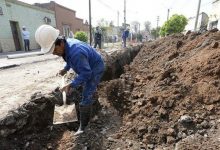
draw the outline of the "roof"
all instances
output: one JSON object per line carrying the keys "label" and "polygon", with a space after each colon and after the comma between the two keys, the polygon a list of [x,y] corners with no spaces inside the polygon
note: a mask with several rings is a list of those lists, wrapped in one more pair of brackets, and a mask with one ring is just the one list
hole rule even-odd
{"label": "roof", "polygon": [[6,2],[7,4],[7,2],[19,5],[26,7],[27,7],[38,10],[50,13],[54,14],[55,12],[50,10],[39,7],[29,4],[16,0],[5,0]]}

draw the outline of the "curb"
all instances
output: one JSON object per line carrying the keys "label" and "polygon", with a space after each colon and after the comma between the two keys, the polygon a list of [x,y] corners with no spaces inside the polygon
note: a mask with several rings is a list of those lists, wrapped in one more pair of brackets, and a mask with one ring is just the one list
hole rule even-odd
{"label": "curb", "polygon": [[32,64],[40,62],[42,62],[46,61],[59,59],[59,57],[55,58],[51,58],[42,60],[39,60],[27,63],[13,64],[4,66],[0,66],[0,70],[10,69],[11,68],[18,67],[24,64],[26,65],[27,64]]}
{"label": "curb", "polygon": [[9,65],[0,67],[0,70],[2,70],[16,67],[21,66],[18,64],[11,64],[13,65]]}

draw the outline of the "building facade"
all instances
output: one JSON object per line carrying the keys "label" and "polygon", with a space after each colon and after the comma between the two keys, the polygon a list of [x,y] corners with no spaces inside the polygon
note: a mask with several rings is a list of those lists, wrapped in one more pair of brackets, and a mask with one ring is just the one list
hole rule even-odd
{"label": "building facade", "polygon": [[216,28],[220,29],[220,0],[213,0],[212,5],[212,10],[210,15],[209,28],[210,29]]}
{"label": "building facade", "polygon": [[78,31],[83,31],[87,32],[89,31],[89,27],[88,24],[84,23],[82,19],[76,17],[76,13],[75,11],[65,7],[61,5],[54,2],[55,1],[50,1],[50,3],[36,3],[33,5],[37,6],[51,10],[55,12],[56,24],[57,29],[59,29],[62,35],[64,35],[67,37],[69,37],[71,31],[74,33]]}
{"label": "building facade", "polygon": [[[208,14],[204,13],[206,12],[201,12],[198,17],[197,28],[196,26],[196,31],[206,30],[208,26],[209,19]],[[189,18],[188,19],[188,23],[186,27],[185,26],[185,31],[190,31],[188,30],[194,31],[195,25],[196,17],[191,17]]]}
{"label": "building facade", "polygon": [[35,38],[35,32],[38,27],[43,24],[49,24],[55,27],[56,27],[55,14],[54,12],[46,9],[41,8],[31,5],[15,0],[1,0],[0,3],[0,28],[1,26],[0,35],[0,52],[18,51],[23,50],[24,50],[24,45],[21,33],[22,29],[22,26],[26,26],[27,29],[30,33],[30,49],[36,49],[40,48],[38,44],[36,43]]}

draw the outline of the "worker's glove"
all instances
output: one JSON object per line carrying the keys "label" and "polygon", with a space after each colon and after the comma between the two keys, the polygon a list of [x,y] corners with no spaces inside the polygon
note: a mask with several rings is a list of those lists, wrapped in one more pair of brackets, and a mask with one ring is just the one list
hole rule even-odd
{"label": "worker's glove", "polygon": [[62,76],[66,74],[68,72],[64,69],[63,69],[61,70],[60,70],[58,74]]}
{"label": "worker's glove", "polygon": [[73,90],[73,87],[72,89],[71,84],[68,84],[66,85],[62,88],[60,90],[61,92],[65,91],[68,97],[69,94],[70,96]]}

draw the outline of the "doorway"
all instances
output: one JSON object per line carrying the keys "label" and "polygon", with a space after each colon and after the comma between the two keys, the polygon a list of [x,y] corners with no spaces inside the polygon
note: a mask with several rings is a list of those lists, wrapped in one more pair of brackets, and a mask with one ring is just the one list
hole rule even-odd
{"label": "doorway", "polygon": [[15,47],[16,51],[21,51],[21,42],[19,41],[21,41],[19,37],[19,32],[20,34],[18,26],[18,22],[12,21],[10,21],[10,24],[13,37]]}

